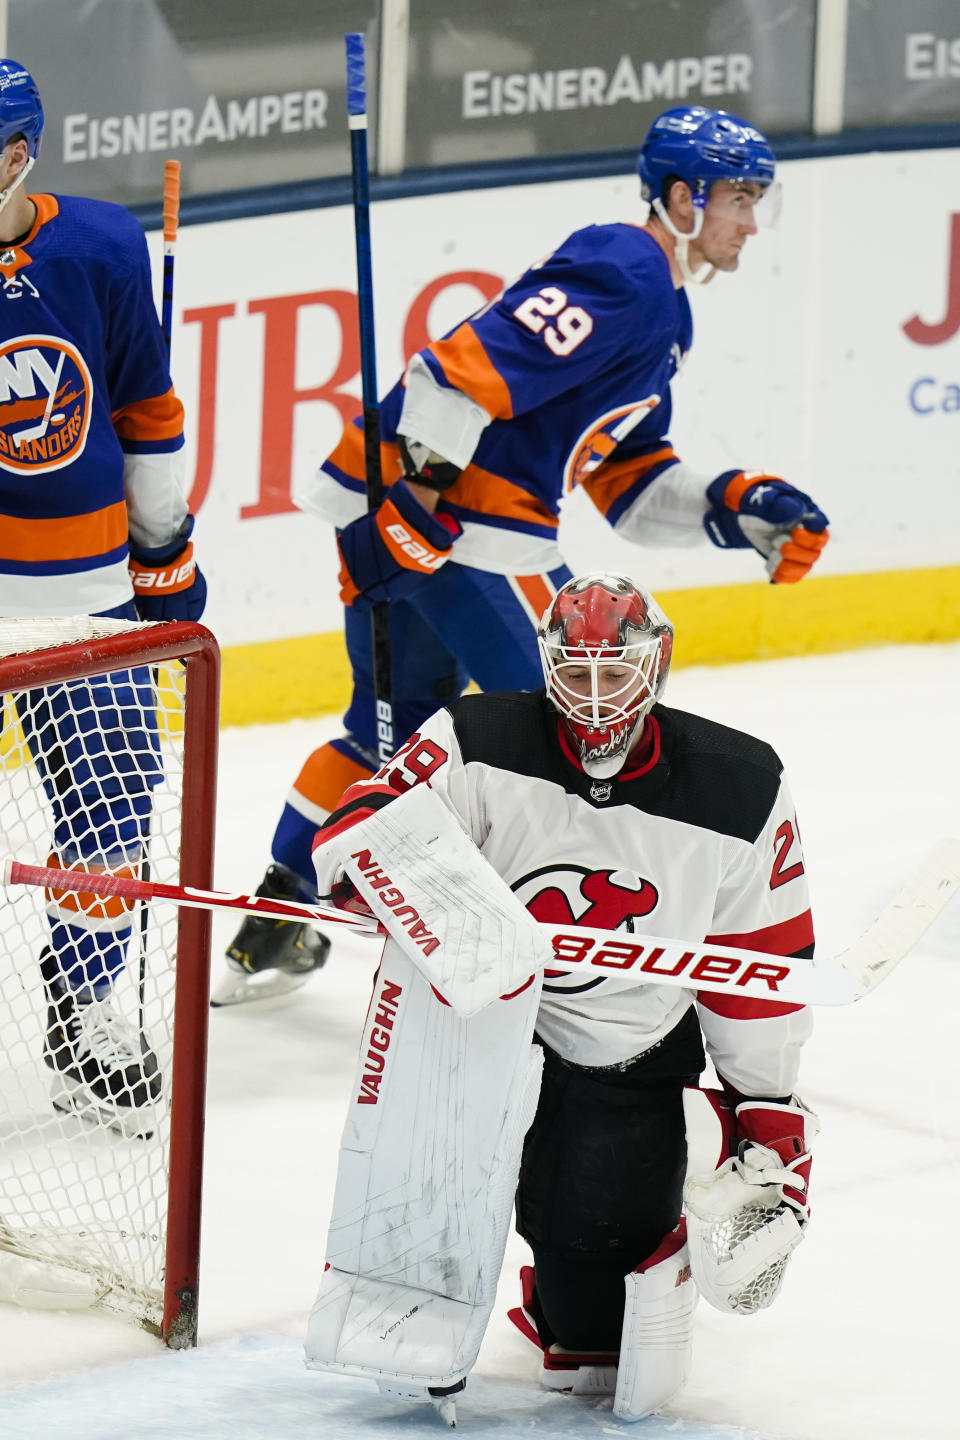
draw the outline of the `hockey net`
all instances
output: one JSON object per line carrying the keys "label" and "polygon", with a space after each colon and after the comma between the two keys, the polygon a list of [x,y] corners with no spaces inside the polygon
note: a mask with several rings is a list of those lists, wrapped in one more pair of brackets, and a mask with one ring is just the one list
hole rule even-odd
{"label": "hockey net", "polygon": [[[121,917],[121,964],[110,975],[110,1004],[158,1062],[148,1119],[131,1135],[97,1112],[64,1107],[55,1094],[59,1076],[50,1061],[50,996],[40,969],[56,935],[81,933],[86,944],[114,945],[118,921],[97,913],[93,896],[79,897],[91,934],[54,928],[65,904],[64,892],[0,886],[0,1298],[67,1308],[87,1303],[134,1319],[178,1348],[195,1342],[210,929],[208,912],[137,906]],[[0,620],[0,692],[4,704],[0,742],[0,827],[6,853],[67,868],[90,865],[90,842],[65,843],[65,837],[107,833],[96,792],[124,790],[126,772],[140,770],[141,835],[126,857],[127,874],[208,888],[212,882],[219,669],[216,641],[203,627],[187,623],[139,624],[83,619]]]}

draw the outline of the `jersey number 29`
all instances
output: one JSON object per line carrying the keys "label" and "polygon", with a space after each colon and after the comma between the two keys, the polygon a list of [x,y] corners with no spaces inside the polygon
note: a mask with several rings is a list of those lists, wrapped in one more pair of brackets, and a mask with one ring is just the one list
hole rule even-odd
{"label": "jersey number 29", "polygon": [[[593,328],[593,318],[582,307],[568,304],[567,294],[555,286],[545,286],[535,295],[529,297],[518,306],[512,314],[535,334],[542,335],[547,346],[556,356],[567,356],[589,336]],[[547,324],[548,318],[555,323]]]}
{"label": "jersey number 29", "polygon": [[402,795],[416,784],[425,782],[448,758],[447,752],[431,740],[422,738],[419,732],[414,732],[376,775],[385,780],[391,789]]}

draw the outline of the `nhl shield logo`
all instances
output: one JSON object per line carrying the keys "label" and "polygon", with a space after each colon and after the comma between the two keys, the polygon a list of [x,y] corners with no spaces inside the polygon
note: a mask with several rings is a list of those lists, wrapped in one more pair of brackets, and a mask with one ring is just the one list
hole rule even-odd
{"label": "nhl shield logo", "polygon": [[0,344],[0,466],[10,472],[40,474],[58,469],[76,460],[84,450],[91,417],[93,389],[88,368],[77,348],[63,338],[44,335],[21,336]]}

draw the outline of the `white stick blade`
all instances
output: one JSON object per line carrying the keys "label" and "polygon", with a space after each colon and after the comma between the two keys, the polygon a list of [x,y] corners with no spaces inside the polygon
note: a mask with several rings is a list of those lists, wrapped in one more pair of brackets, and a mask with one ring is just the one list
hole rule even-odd
{"label": "white stick blade", "polygon": [[931,849],[921,864],[898,893],[856,942],[836,959],[863,984],[865,992],[874,989],[916,945],[960,888],[960,838],[941,838]]}

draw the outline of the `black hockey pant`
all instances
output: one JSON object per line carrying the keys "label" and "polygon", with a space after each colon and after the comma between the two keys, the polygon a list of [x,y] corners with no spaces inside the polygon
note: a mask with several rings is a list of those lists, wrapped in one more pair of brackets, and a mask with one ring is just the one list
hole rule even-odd
{"label": "black hockey pant", "polygon": [[544,1043],[544,1075],[538,1109],[524,1145],[517,1196],[517,1228],[533,1250],[536,1281],[534,1316],[542,1342],[582,1351],[618,1351],[624,1310],[624,1276],[651,1254],[680,1220],[686,1151],[682,1087],[696,1084],[705,1062],[699,1026],[692,1006],[674,1029],[654,1048],[622,1067],[582,1068],[563,1060]]}

